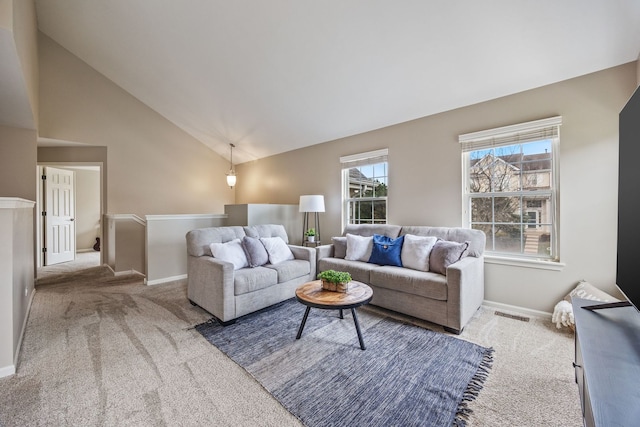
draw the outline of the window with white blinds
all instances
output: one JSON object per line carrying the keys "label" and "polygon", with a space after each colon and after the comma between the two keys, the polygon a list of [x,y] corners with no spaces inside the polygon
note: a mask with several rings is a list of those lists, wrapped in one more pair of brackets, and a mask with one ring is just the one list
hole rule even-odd
{"label": "window with white blinds", "polygon": [[530,122],[461,135],[459,139],[462,148],[463,172],[463,224],[467,227],[484,231],[487,237],[487,253],[512,257],[559,261],[558,231],[559,227],[558,195],[558,149],[562,120],[559,116]]}

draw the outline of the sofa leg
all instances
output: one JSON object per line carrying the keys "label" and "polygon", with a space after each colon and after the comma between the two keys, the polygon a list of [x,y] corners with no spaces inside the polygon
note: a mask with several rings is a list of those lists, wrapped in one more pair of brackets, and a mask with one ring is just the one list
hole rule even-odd
{"label": "sofa leg", "polygon": [[448,327],[444,327],[444,329],[445,331],[456,335],[460,335],[462,331],[462,329],[458,330],[453,328]]}

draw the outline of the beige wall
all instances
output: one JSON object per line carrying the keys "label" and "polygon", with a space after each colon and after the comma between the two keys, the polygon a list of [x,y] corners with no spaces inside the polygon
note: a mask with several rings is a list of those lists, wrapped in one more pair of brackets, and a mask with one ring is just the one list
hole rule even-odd
{"label": "beige wall", "polygon": [[[84,146],[76,147],[72,146],[70,147],[38,147],[37,152],[37,160],[39,164],[47,164],[52,165],[56,164],[60,167],[65,167],[74,163],[78,165],[97,165],[101,166],[103,179],[102,186],[102,194],[107,194],[107,172],[108,168],[107,155],[107,147],[89,146]],[[108,201],[103,199],[103,211],[108,212]]]}
{"label": "beige wall", "polygon": [[[228,165],[227,161],[159,115],[40,32],[39,38],[40,84],[40,137],[77,142],[106,147],[108,164],[105,175],[107,213],[135,214],[142,217],[148,214],[212,213],[222,213],[225,204],[234,203],[234,191],[226,185],[225,174]],[[39,161],[48,161],[40,156]],[[56,161],[70,161],[65,158]]]}
{"label": "beige wall", "polygon": [[536,89],[374,131],[279,155],[237,166],[238,181],[236,197],[238,203],[297,203],[300,194],[325,194],[326,212],[320,217],[324,236],[341,234],[341,181],[339,156],[389,147],[389,184],[388,217],[390,223],[405,225],[461,226],[462,221],[461,151],[457,139],[460,134],[559,115],[563,116],[560,147],[560,256],[566,266],[561,272],[490,264],[486,265],[486,300],[548,312],[581,279],[586,279],[608,291],[614,291],[616,250],[617,193],[618,113],[636,86],[636,62]]}
{"label": "beige wall", "polygon": [[[14,369],[13,365],[19,351],[19,345],[24,329],[29,303],[33,294],[35,261],[34,238],[34,214],[33,203],[22,200],[16,204],[29,206],[15,209],[2,209],[0,216],[0,234],[2,243],[0,253],[0,311],[2,319],[0,323],[0,376],[9,375]],[[26,120],[23,114],[13,115],[10,110],[8,116],[0,118],[6,125],[0,127],[0,198],[17,198],[34,201],[36,197],[36,148],[37,132],[32,129],[33,118]],[[18,1],[0,0],[0,26],[14,31],[13,36],[22,74],[18,79],[20,87],[12,88],[10,95],[19,97],[11,99],[10,109],[22,110],[23,105],[28,105],[34,115],[37,110],[37,89],[34,85],[34,75],[37,75],[37,62],[34,62],[35,38],[30,32],[35,32],[35,16],[32,0]],[[0,57],[0,61],[12,63],[15,59],[12,53],[7,57]],[[0,39],[4,39],[5,34],[0,34]],[[4,54],[12,49],[4,49]],[[11,120],[18,120],[14,124]]]}
{"label": "beige wall", "polygon": [[[146,247],[145,246],[145,225],[135,221],[127,220],[117,220],[115,226],[115,263],[112,267],[115,272],[134,271],[144,274],[145,270]],[[111,221],[108,226],[111,227]]]}
{"label": "beige wall", "polygon": [[14,212],[0,208],[0,236],[6,244],[0,245],[0,378],[15,373],[15,367],[13,364],[14,350],[13,346],[14,338],[14,323],[13,319],[14,315],[13,295],[14,291],[13,282],[14,278],[13,269],[13,245],[12,247],[14,233],[13,226],[13,218]]}
{"label": "beige wall", "polygon": [[37,152],[36,143],[37,135],[35,130],[20,129],[12,127],[0,126],[0,197],[18,197],[30,200],[36,200],[36,162]]}
{"label": "beige wall", "polygon": [[17,50],[25,80],[28,97],[36,126],[38,122],[38,84],[39,76],[37,39],[38,35],[35,5],[33,0],[14,0],[14,7],[13,9],[14,19],[17,24],[13,26],[14,38]]}
{"label": "beige wall", "polygon": [[37,34],[35,8],[33,0],[1,0],[0,5],[0,89],[2,95],[0,99],[0,125],[36,130],[38,108],[37,92],[38,76],[37,47]]}
{"label": "beige wall", "polygon": [[222,226],[225,225],[226,215],[220,214],[212,215],[152,215],[146,216],[146,245],[147,249],[146,260],[147,284],[154,285],[187,278],[186,235],[188,231],[199,228]]}
{"label": "beige wall", "polygon": [[33,262],[34,248],[33,241],[34,203],[20,198],[8,198],[0,197],[0,247],[0,377],[14,374],[26,322],[29,306],[33,296],[34,288],[34,266]]}
{"label": "beige wall", "polygon": [[11,30],[13,25],[13,0],[0,0],[0,28]]}
{"label": "beige wall", "polygon": [[76,219],[75,223],[76,231],[76,251],[88,250],[93,251],[93,247],[96,242],[96,238],[100,236],[100,222],[101,218],[100,205],[100,171],[75,168],[70,168],[75,171],[76,195]]}
{"label": "beige wall", "polygon": [[303,224],[303,218],[299,210],[299,204],[240,204],[238,205],[225,205],[225,212],[227,219],[224,225],[231,226],[249,226],[263,224],[283,224],[290,244],[298,245],[302,244],[303,232],[302,228]]}

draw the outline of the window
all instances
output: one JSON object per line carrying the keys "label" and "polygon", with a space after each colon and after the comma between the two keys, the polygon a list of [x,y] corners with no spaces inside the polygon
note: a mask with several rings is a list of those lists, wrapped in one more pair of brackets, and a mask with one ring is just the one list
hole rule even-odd
{"label": "window", "polygon": [[387,218],[388,172],[388,164],[387,159],[388,149],[384,149],[370,152],[341,157],[343,192],[343,227],[348,224],[386,224]]}
{"label": "window", "polygon": [[487,254],[558,261],[559,257],[558,250],[558,205],[557,200],[558,176],[557,172],[560,117],[552,118],[463,135],[459,137],[463,154],[463,224],[467,227],[484,231],[487,237]]}

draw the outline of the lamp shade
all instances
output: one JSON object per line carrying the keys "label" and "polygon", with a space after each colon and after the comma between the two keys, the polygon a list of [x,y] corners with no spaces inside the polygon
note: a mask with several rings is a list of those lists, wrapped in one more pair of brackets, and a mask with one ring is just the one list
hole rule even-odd
{"label": "lamp shade", "polygon": [[324,197],[323,195],[301,195],[299,203],[299,212],[325,212]]}
{"label": "lamp shade", "polygon": [[232,188],[235,186],[236,182],[236,175],[231,173],[226,176],[228,186]]}

